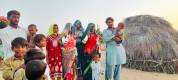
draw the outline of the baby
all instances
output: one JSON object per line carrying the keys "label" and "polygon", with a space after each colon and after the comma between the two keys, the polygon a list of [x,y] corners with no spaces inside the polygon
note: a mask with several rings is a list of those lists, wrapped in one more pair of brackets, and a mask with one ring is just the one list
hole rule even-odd
{"label": "baby", "polygon": [[124,31],[123,33],[124,25],[123,23],[119,23],[117,29],[116,37],[120,39],[122,41],[117,42],[117,44],[120,44],[122,42],[123,38],[123,35]]}

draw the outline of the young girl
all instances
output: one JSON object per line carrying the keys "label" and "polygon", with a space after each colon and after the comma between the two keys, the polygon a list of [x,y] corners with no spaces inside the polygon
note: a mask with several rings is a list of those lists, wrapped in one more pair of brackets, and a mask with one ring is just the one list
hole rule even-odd
{"label": "young girl", "polygon": [[72,25],[71,23],[67,23],[63,31],[64,34],[62,39],[63,47],[63,53],[62,58],[63,56],[63,63],[62,61],[63,65],[63,68],[64,76],[66,79],[67,80],[75,80],[75,74],[74,70],[75,72],[74,68],[75,64],[74,61],[75,63],[75,58],[77,55],[77,50],[75,46],[76,45],[76,41],[73,35],[72,34],[71,29]]}
{"label": "young girl", "polygon": [[50,70],[50,78],[51,76],[52,80],[56,80],[54,79],[57,78],[57,80],[61,80],[62,78],[62,72],[63,74],[62,69],[62,53],[60,41],[60,37],[58,33],[58,31],[59,33],[58,26],[57,24],[52,24],[54,25],[50,26],[48,33],[47,42],[47,48],[46,46],[47,51],[47,55],[48,59],[47,59]]}
{"label": "young girl", "polygon": [[[47,55],[46,48],[46,43],[47,45],[46,40],[46,39],[45,35],[41,34],[37,34],[34,36],[33,43],[34,45],[35,43],[35,48],[41,51],[45,54],[46,57]],[[49,67],[48,64],[46,70],[45,75],[47,75],[47,79],[50,80],[49,71]],[[47,57],[44,59],[44,62],[47,63]]]}

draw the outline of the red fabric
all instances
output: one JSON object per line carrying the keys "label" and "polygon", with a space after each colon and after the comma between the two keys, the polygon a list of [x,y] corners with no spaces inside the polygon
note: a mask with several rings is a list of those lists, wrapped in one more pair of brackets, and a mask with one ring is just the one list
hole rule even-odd
{"label": "red fabric", "polygon": [[73,75],[74,63],[66,75],[66,80],[74,80],[73,77]]}
{"label": "red fabric", "polygon": [[64,46],[65,49],[70,48],[75,48],[76,41],[74,37],[69,37],[68,41]]}
{"label": "red fabric", "polygon": [[97,36],[98,35],[95,34],[91,35],[91,36],[87,41],[85,45],[84,53],[89,53],[87,54],[91,55],[95,48],[97,43]]}
{"label": "red fabric", "polygon": [[[59,36],[58,35],[56,36],[49,36],[47,39],[47,54],[48,52],[47,56],[47,60],[50,70],[50,75],[51,77],[62,76],[62,52],[61,47],[59,41]],[[57,43],[55,47],[54,42],[57,41]]]}

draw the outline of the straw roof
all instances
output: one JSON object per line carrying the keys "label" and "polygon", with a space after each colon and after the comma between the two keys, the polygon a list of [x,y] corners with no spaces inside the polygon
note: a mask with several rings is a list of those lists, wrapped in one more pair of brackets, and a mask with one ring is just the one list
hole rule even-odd
{"label": "straw roof", "polygon": [[176,38],[177,34],[176,30],[173,29],[169,22],[159,17],[148,15],[139,15],[135,16],[129,17],[124,20],[125,32],[125,39],[123,43],[124,47],[125,46],[127,57],[127,62],[126,67],[138,69],[148,71],[152,71],[170,73],[176,73],[176,71],[175,64],[178,57],[178,46],[177,41],[178,43],[178,37]]}

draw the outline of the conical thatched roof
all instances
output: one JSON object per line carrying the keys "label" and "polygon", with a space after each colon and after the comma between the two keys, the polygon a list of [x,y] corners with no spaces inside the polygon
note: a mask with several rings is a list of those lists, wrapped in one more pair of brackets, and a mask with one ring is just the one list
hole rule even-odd
{"label": "conical thatched roof", "polygon": [[150,71],[163,72],[170,73],[174,73],[176,72],[175,63],[178,57],[178,43],[177,45],[175,36],[176,32],[171,26],[168,22],[163,19],[162,18],[149,15],[139,15],[137,16],[129,17],[125,19],[124,23],[125,27],[125,40],[123,44],[124,44],[126,51],[128,62],[126,66],[130,68],[134,68],[142,70]]}
{"label": "conical thatched roof", "polygon": [[173,34],[175,41],[176,39],[177,45],[178,43],[178,32],[174,33],[176,34]]}

